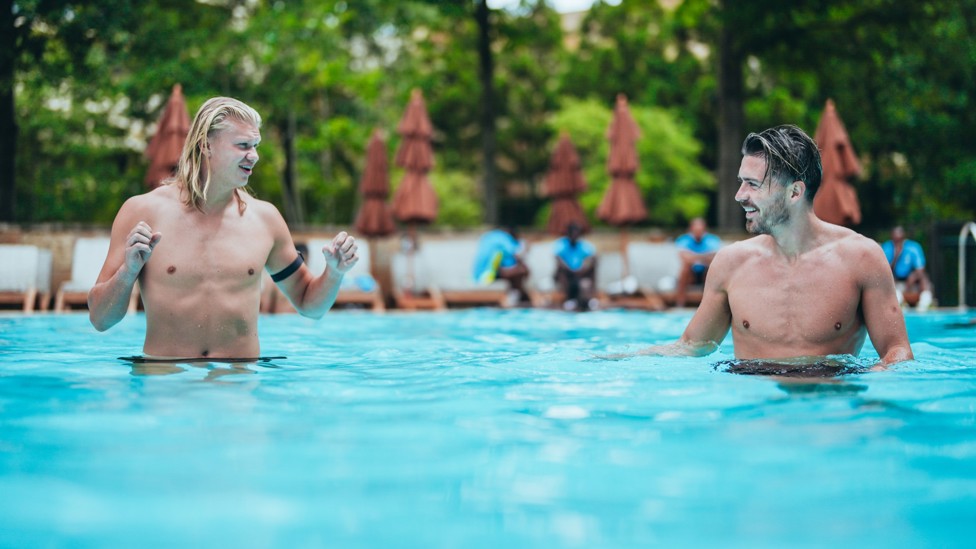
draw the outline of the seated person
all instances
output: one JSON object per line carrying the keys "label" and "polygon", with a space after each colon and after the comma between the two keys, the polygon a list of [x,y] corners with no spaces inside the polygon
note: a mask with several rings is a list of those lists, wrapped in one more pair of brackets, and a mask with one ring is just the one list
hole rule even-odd
{"label": "seated person", "polygon": [[590,243],[580,239],[582,229],[577,223],[570,223],[567,228],[566,235],[555,242],[554,249],[557,260],[557,270],[555,276],[556,285],[566,298],[563,304],[564,309],[585,311],[596,307],[598,303],[594,297],[596,253],[595,247]]}
{"label": "seated person", "polygon": [[517,230],[513,227],[509,227],[504,230],[500,229],[494,229],[483,235],[479,241],[478,250],[475,256],[474,275],[477,282],[484,284],[490,284],[496,279],[502,279],[508,281],[511,289],[516,295],[515,300],[520,303],[530,303],[530,298],[524,286],[530,272],[520,257],[524,250],[524,246],[518,239]]}
{"label": "seated person", "polygon": [[718,236],[708,233],[705,221],[701,218],[694,218],[689,225],[689,232],[678,237],[674,242],[679,249],[681,266],[676,289],[676,306],[681,308],[685,305],[687,290],[690,284],[703,285],[709,267],[716,253],[721,247],[721,241]]}
{"label": "seated person", "polygon": [[892,228],[891,239],[882,244],[882,248],[887,258],[896,282],[896,291],[899,303],[914,306],[919,310],[926,310],[932,304],[932,286],[925,270],[925,257],[921,245],[917,242],[906,238],[904,230],[900,225]]}

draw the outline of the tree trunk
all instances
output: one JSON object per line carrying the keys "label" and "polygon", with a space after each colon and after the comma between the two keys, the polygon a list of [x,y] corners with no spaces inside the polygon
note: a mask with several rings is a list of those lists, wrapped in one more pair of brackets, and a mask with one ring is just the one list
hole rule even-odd
{"label": "tree trunk", "polygon": [[[741,144],[744,138],[744,95],[743,72],[744,56],[735,36],[736,29],[731,28],[731,24],[726,19],[721,26],[718,53],[718,156],[717,173],[718,189],[717,198],[718,228],[722,230],[742,230],[744,226],[744,214],[742,208],[733,200],[738,188],[737,175],[741,157]],[[723,16],[727,13],[729,2],[723,2]]]}
{"label": "tree trunk", "polygon": [[476,9],[475,18],[479,28],[478,50],[480,62],[480,77],[482,88],[482,120],[483,191],[485,208],[484,222],[493,226],[498,224],[498,174],[495,161],[496,151],[496,123],[495,100],[493,81],[493,56],[491,48],[491,32],[490,9],[487,4],[487,0],[479,0]]}
{"label": "tree trunk", "polygon": [[0,222],[15,222],[15,198],[16,194],[15,171],[17,136],[14,87],[15,83],[16,47],[13,8],[13,0],[0,0]]}
{"label": "tree trunk", "polygon": [[291,224],[303,224],[303,212],[298,185],[296,170],[297,161],[295,149],[296,120],[294,110],[289,110],[282,132],[283,136],[283,144],[285,151],[285,161],[284,172],[282,177],[284,208],[284,214],[287,221]]}

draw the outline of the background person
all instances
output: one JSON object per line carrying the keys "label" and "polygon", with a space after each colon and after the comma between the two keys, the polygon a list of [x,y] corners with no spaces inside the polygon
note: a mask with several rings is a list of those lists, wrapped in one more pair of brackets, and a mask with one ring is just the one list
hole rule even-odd
{"label": "background person", "polygon": [[556,285],[565,297],[563,308],[567,310],[578,310],[583,311],[596,308],[598,303],[594,296],[595,280],[596,250],[591,243],[581,239],[582,229],[577,223],[571,223],[567,226],[566,235],[556,240],[554,244],[554,250],[557,261],[557,270],[555,276]]}
{"label": "background person", "polygon": [[103,331],[118,323],[126,314],[126,306],[136,280],[139,280],[147,325],[143,353],[158,358],[258,358],[260,351],[257,326],[261,296],[261,269],[266,269],[295,308],[304,315],[318,319],[333,305],[343,276],[358,260],[355,240],[342,231],[322,251],[327,266],[322,275],[314,279],[300,257],[284,220],[274,205],[254,198],[244,190],[259,158],[261,116],[253,109],[235,98],[217,97],[205,102],[194,118],[180,157],[176,176],[150,192],[130,198],[122,205],[113,223],[110,247],[97,281],[89,294],[90,319],[96,330]]}
{"label": "background person", "polygon": [[704,284],[708,268],[722,244],[718,236],[708,233],[705,220],[699,217],[691,220],[687,233],[680,236],[674,241],[679,250],[681,265],[676,288],[676,306],[681,307],[685,305],[687,290],[691,284]]}
{"label": "background person", "polygon": [[904,228],[896,225],[891,232],[891,239],[882,244],[882,248],[885,254],[896,282],[896,286],[899,302],[912,306],[916,306],[918,310],[925,310],[929,308],[933,300],[932,285],[925,269],[926,264],[924,252],[921,246],[918,242],[906,238]]}
{"label": "background person", "polygon": [[498,279],[503,279],[509,283],[514,303],[527,304],[531,302],[525,286],[530,271],[521,258],[526,248],[518,238],[517,228],[508,226],[506,229],[494,229],[484,234],[479,240],[473,268],[475,280],[483,284],[489,284]]}

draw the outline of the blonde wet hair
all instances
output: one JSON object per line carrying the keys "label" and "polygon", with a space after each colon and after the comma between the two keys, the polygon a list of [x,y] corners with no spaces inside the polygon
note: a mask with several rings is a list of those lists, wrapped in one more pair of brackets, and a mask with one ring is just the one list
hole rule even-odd
{"label": "blonde wet hair", "polygon": [[[211,178],[209,163],[204,164],[204,152],[210,137],[230,127],[231,120],[261,128],[262,119],[256,110],[239,100],[228,97],[215,97],[206,101],[200,108],[195,116],[182,150],[174,180],[183,184],[185,193],[184,203],[202,211]],[[243,212],[245,205],[238,194],[239,206]]]}

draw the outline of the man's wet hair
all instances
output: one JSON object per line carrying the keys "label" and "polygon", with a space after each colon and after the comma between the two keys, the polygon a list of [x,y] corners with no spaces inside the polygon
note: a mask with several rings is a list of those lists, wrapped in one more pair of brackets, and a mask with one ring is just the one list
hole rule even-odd
{"label": "man's wet hair", "polygon": [[811,204],[821,183],[822,169],[820,152],[815,142],[801,129],[794,125],[781,125],[756,133],[750,133],[745,139],[742,146],[742,155],[762,157],[767,161],[767,170],[763,180],[776,181],[784,185],[797,180],[804,182],[806,187],[805,197]]}
{"label": "man's wet hair", "polygon": [[[175,177],[166,181],[180,181],[185,187],[184,203],[202,212],[212,175],[210,164],[204,162],[210,139],[218,133],[231,127],[232,122],[242,123],[257,128],[261,127],[262,119],[256,110],[239,100],[228,97],[215,97],[206,101],[199,109],[193,120],[182,150]],[[242,200],[238,205],[242,212],[246,205]]]}

